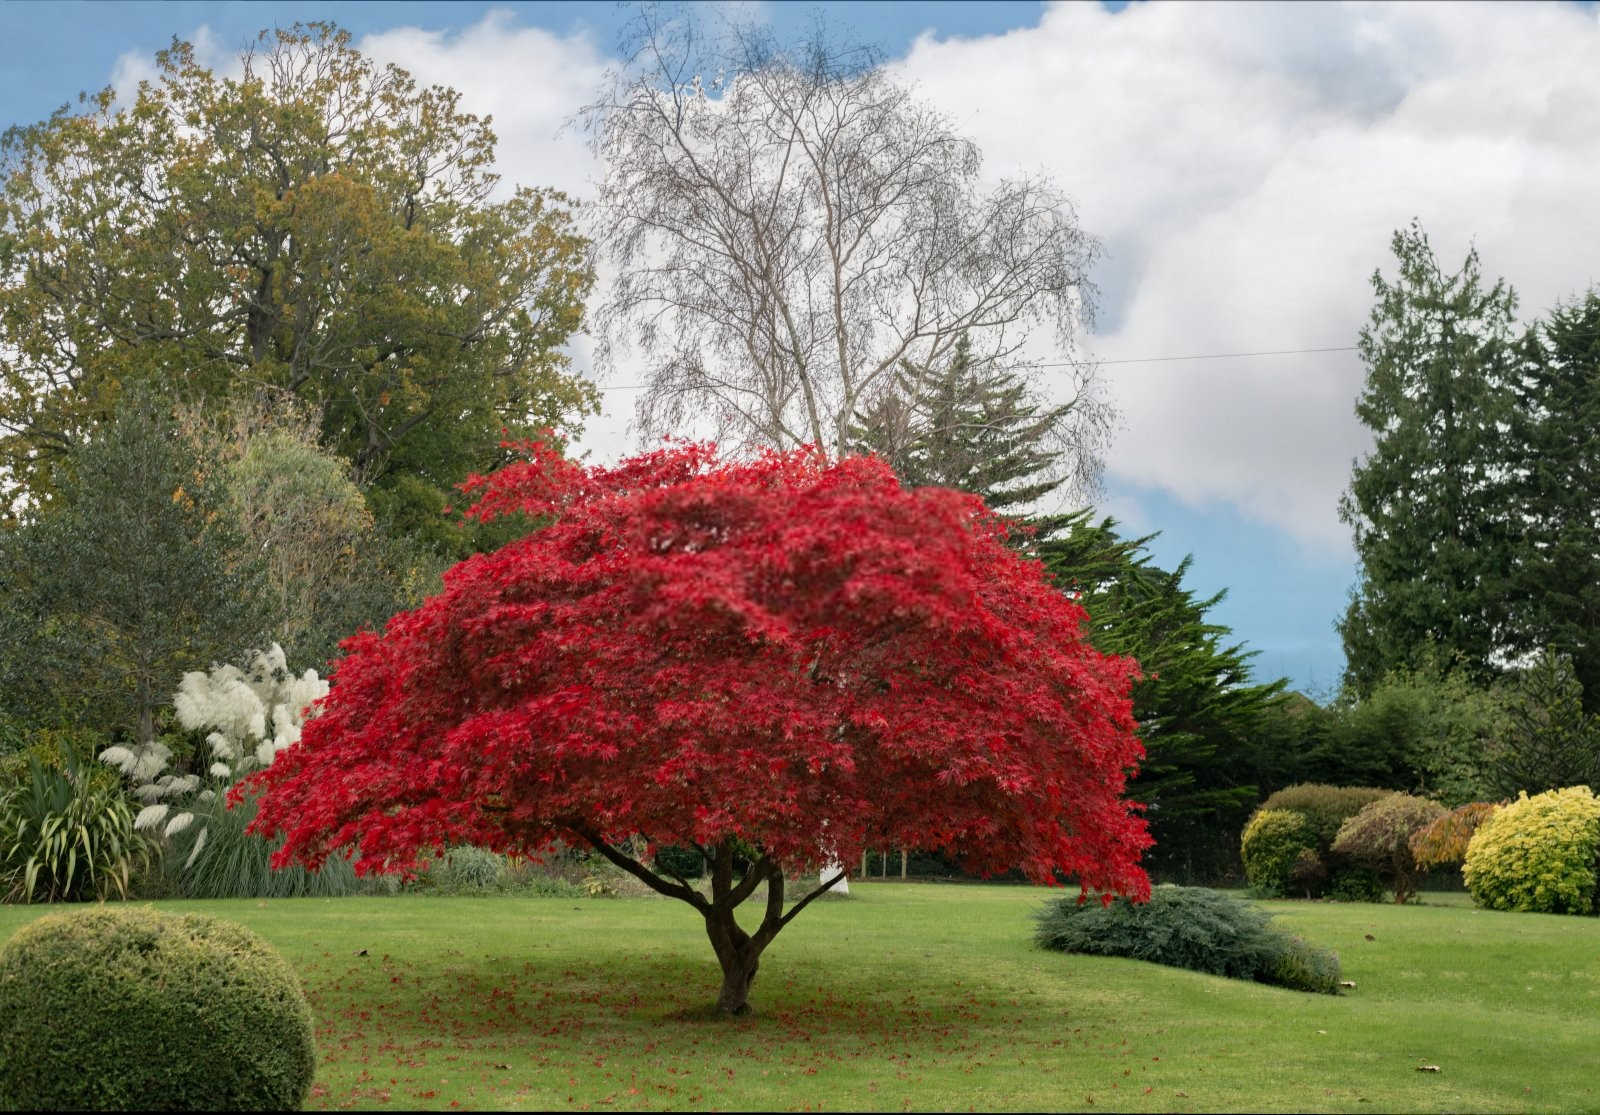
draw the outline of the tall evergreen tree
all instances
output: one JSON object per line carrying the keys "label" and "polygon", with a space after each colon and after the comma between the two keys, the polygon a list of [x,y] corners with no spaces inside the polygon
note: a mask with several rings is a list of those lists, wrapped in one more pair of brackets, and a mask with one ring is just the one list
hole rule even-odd
{"label": "tall evergreen tree", "polygon": [[1340,518],[1351,526],[1361,568],[1359,583],[1340,625],[1348,663],[1347,681],[1362,695],[1393,670],[1417,666],[1428,649],[1481,679],[1497,673],[1492,660],[1508,646],[1508,584],[1520,527],[1509,509],[1514,463],[1507,446],[1517,379],[1512,327],[1516,295],[1502,280],[1486,286],[1474,250],[1454,275],[1441,271],[1424,231],[1415,223],[1392,237],[1398,270],[1392,283],[1375,271],[1372,281],[1377,300],[1358,347],[1368,373],[1355,412],[1377,437],[1373,450],[1354,466],[1349,489],[1340,502]]}
{"label": "tall evergreen tree", "polygon": [[15,717],[36,723],[78,725],[148,743],[155,735],[157,710],[167,705],[183,672],[237,657],[245,648],[259,645],[274,619],[258,568],[224,508],[225,496],[214,480],[208,480],[163,404],[135,391],[117,418],[70,452],[57,499],[35,520],[0,531],[0,696]]}
{"label": "tall evergreen tree", "polygon": [[1528,335],[1512,439],[1518,457],[1516,504],[1525,535],[1512,581],[1513,646],[1526,654],[1548,647],[1570,659],[1572,673],[1581,686],[1584,710],[1592,716],[1600,712],[1600,319],[1600,291],[1590,290],[1583,299],[1554,308]]}
{"label": "tall evergreen tree", "polygon": [[1133,690],[1134,710],[1148,754],[1129,793],[1149,806],[1148,819],[1156,843],[1145,860],[1163,876],[1215,878],[1236,856],[1238,831],[1280,758],[1270,753],[1282,712],[1284,680],[1254,685],[1248,663],[1254,652],[1224,643],[1231,631],[1206,617],[1226,593],[1199,600],[1182,584],[1191,563],[1187,557],[1170,571],[1158,568],[1145,546],[1155,535],[1129,539],[1119,535],[1111,517],[1095,523],[1088,511],[1039,521],[1034,547],[1064,591],[1074,594],[1089,613],[1089,637],[1098,650],[1137,658],[1143,675]]}
{"label": "tall evergreen tree", "polygon": [[1072,479],[1083,485],[1093,480],[1099,459],[1062,435],[1070,428],[1080,440],[1084,432],[1076,401],[1046,408],[1017,373],[975,361],[964,335],[948,363],[931,369],[902,362],[891,385],[851,427],[852,447],[859,452],[874,451],[884,458],[908,487],[941,486],[979,494],[992,509],[1024,508]]}

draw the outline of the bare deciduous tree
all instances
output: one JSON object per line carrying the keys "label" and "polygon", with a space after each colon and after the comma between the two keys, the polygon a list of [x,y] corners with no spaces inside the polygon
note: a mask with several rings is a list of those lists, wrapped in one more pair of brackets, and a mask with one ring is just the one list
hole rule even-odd
{"label": "bare deciduous tree", "polygon": [[[679,431],[691,420],[711,420],[720,439],[749,446],[812,444],[829,457],[847,453],[851,423],[893,389],[896,369],[943,367],[965,337],[975,362],[991,368],[1033,369],[1025,343],[1042,328],[1053,329],[1059,352],[1067,352],[1091,305],[1086,272],[1097,250],[1065,196],[1043,176],[1008,179],[986,188],[980,178],[980,153],[947,119],[890,76],[872,51],[836,46],[821,28],[798,50],[780,50],[764,32],[731,26],[714,42],[688,17],[668,20],[646,7],[638,18],[636,48],[601,99],[582,118],[604,167],[594,236],[617,273],[598,318],[601,366],[615,368],[623,352],[635,347],[647,363],[637,422],[646,436]],[[1105,427],[1106,410],[1089,389],[1092,369],[1075,364],[1073,397],[1091,455]]]}

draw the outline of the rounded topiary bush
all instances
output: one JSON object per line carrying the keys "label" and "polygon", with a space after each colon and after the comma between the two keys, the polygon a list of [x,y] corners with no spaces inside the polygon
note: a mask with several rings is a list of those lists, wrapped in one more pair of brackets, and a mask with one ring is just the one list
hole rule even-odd
{"label": "rounded topiary bush", "polygon": [[1316,841],[1312,827],[1301,814],[1290,810],[1260,809],[1250,819],[1241,835],[1241,855],[1247,880],[1254,891],[1265,896],[1279,896],[1288,892],[1292,880],[1297,881],[1310,868],[1301,853],[1309,850],[1315,855]]}
{"label": "rounded topiary bush", "polygon": [[104,908],[43,918],[22,928],[0,950],[0,1109],[109,1110],[279,1110],[300,1108],[309,1092],[314,1072],[313,1018],[294,972],[266,942],[242,926],[200,915],[167,916],[148,908]]}
{"label": "rounded topiary bush", "polygon": [[1524,794],[1494,812],[1478,826],[1467,847],[1463,876],[1475,903],[1488,908],[1532,912],[1596,914],[1596,863],[1600,850],[1600,802],[1586,785],[1528,796]]}

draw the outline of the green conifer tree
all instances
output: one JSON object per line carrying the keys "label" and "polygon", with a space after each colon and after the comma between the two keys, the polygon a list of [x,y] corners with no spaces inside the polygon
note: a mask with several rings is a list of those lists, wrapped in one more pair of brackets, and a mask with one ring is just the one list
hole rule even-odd
{"label": "green conifer tree", "polygon": [[1502,280],[1486,286],[1474,250],[1454,275],[1441,271],[1425,234],[1415,223],[1392,238],[1399,271],[1392,282],[1376,271],[1372,281],[1377,300],[1358,347],[1368,373],[1355,411],[1377,438],[1373,450],[1354,467],[1349,489],[1340,501],[1340,517],[1353,528],[1361,578],[1340,626],[1347,657],[1347,680],[1362,696],[1391,671],[1418,666],[1430,651],[1482,681],[1498,673],[1493,661],[1508,646],[1508,585],[1520,528],[1509,503],[1514,464],[1507,439],[1515,398],[1516,358],[1511,336],[1516,295]]}
{"label": "green conifer tree", "polygon": [[84,727],[146,743],[155,737],[157,710],[165,707],[184,672],[238,657],[245,648],[261,645],[275,618],[262,588],[261,571],[223,507],[226,498],[214,480],[207,479],[164,404],[141,392],[133,392],[116,418],[70,452],[57,498],[34,519],[0,531],[0,693],[14,716],[36,724]]}
{"label": "green conifer tree", "polygon": [[1600,291],[1590,290],[1583,299],[1556,307],[1529,333],[1511,440],[1517,457],[1515,503],[1525,536],[1511,571],[1512,645],[1527,654],[1547,647],[1570,659],[1572,672],[1581,688],[1585,712],[1600,715],[1600,518],[1595,510],[1600,506]]}
{"label": "green conifer tree", "polygon": [[1149,806],[1148,818],[1156,843],[1145,859],[1161,875],[1189,880],[1217,878],[1236,858],[1238,831],[1282,759],[1273,752],[1272,741],[1280,737],[1285,680],[1253,684],[1248,660],[1256,653],[1226,642],[1230,629],[1207,619],[1207,613],[1224,598],[1224,591],[1200,600],[1182,584],[1191,563],[1187,557],[1169,572],[1157,566],[1146,548],[1153,535],[1130,539],[1120,536],[1111,517],[1094,523],[1088,510],[1036,522],[1038,532],[1032,545],[1064,590],[1075,595],[1088,612],[1090,639],[1099,650],[1136,657],[1144,674],[1133,690],[1134,710],[1148,754],[1129,793]]}
{"label": "green conifer tree", "polygon": [[977,494],[994,510],[1021,509],[1062,486],[1068,479],[1087,480],[1098,467],[1087,445],[1068,445],[1067,429],[1081,415],[1079,403],[1071,402],[1048,408],[1030,392],[1027,383],[1015,372],[974,362],[966,337],[960,339],[949,362],[935,369],[902,364],[891,387],[852,427],[852,445],[857,452],[876,452],[887,460],[907,487],[944,486]]}

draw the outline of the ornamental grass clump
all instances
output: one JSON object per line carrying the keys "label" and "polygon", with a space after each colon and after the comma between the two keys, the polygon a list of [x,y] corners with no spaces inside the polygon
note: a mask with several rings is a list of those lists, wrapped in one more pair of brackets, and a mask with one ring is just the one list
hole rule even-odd
{"label": "ornamental grass clump", "polygon": [[1069,897],[1050,904],[1039,914],[1035,942],[1045,949],[1091,955],[1123,957],[1237,979],[1268,983],[1296,990],[1334,994],[1338,993],[1340,969],[1337,955],[1269,926],[1270,916],[1258,907],[1212,890],[1166,885],[1153,888],[1149,901],[1137,904],[1121,898],[1106,904]]}
{"label": "ornamental grass clump", "polygon": [[1477,828],[1468,846],[1462,875],[1475,902],[1487,908],[1528,912],[1595,914],[1597,910],[1597,856],[1600,852],[1600,802],[1586,785],[1548,791],[1529,798],[1525,793],[1496,811]]}
{"label": "ornamental grass clump", "polygon": [[205,775],[170,771],[173,752],[162,742],[106,748],[99,757],[129,778],[133,793],[144,805],[132,823],[164,848],[164,867],[178,895],[188,898],[338,897],[356,892],[360,885],[349,862],[335,856],[317,873],[298,867],[273,872],[268,861],[278,845],[245,830],[256,816],[256,802],[247,796],[230,809],[225,796],[228,788],[243,777],[270,766],[279,754],[297,742],[312,705],[328,693],[329,684],[310,669],[297,676],[289,671],[283,649],[275,642],[265,651],[250,652],[243,668],[226,664],[184,674],[173,702],[180,724],[191,732],[205,731],[210,760]]}
{"label": "ornamental grass clump", "polygon": [[313,1017],[293,970],[265,941],[240,925],[200,915],[169,916],[148,908],[100,908],[40,919],[22,928],[0,949],[0,1110],[295,1110],[307,1100],[314,1073]]}

